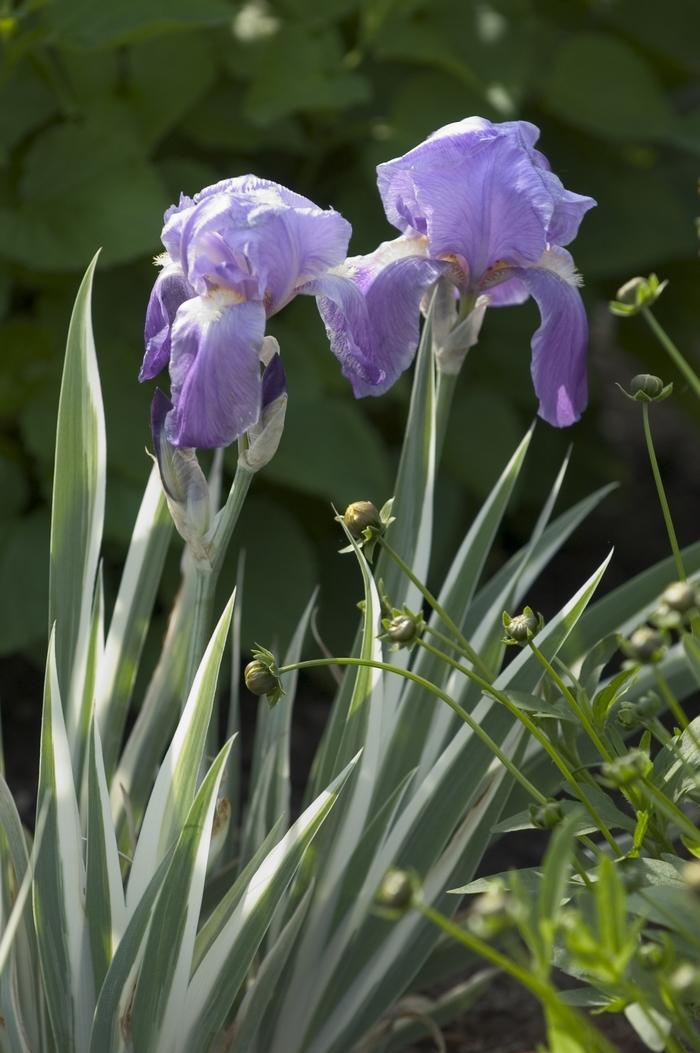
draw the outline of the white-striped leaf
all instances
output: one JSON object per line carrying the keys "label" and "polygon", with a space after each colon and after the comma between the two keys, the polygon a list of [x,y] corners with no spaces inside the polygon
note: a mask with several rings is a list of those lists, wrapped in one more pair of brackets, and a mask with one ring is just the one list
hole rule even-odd
{"label": "white-striped leaf", "polygon": [[84,897],[85,873],[80,822],[69,748],[62,708],[56,664],[55,637],[52,632],[49,648],[43,707],[37,817],[46,809],[46,818],[34,872],[33,895],[34,916],[41,970],[51,1026],[56,1046],[74,1053],[86,1053],[94,1004],[94,991]]}
{"label": "white-striped leaf", "polygon": [[174,736],[159,771],[144,817],[135,852],[127,889],[127,909],[132,913],[161,861],[179,835],[195,794],[195,789],[203,757],[207,731],[211,716],[220,666],[229,631],[235,596],[234,592],[219,620],[200,664]]}
{"label": "white-striped leaf", "polygon": [[76,771],[87,743],[79,738],[80,709],[82,701],[93,600],[104,518],[106,447],[103,407],[91,321],[91,300],[93,277],[97,259],[96,255],[88,268],[77,295],[69,327],[58,411],[52,505],[50,552],[49,625],[55,627],[57,676],[66,713],[66,724]]}

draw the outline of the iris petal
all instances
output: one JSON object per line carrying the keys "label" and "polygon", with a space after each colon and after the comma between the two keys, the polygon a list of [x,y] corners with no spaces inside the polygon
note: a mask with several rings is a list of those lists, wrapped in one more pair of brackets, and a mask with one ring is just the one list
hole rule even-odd
{"label": "iris petal", "polygon": [[170,367],[171,395],[174,406],[166,422],[166,437],[173,446],[209,448],[227,446],[257,421],[260,413],[262,388],[259,359],[265,324],[265,310],[263,304],[251,302],[236,303],[212,296],[207,298],[199,297],[189,300],[180,307],[172,328],[172,347]]}
{"label": "iris petal", "polygon": [[170,328],[180,305],[194,293],[178,265],[170,264],[165,266],[157,278],[148,303],[145,326],[145,341],[146,349],[139,377],[140,382],[156,377],[167,365],[170,357]]}
{"label": "iris petal", "polygon": [[381,394],[390,388],[399,376],[410,364],[415,354],[420,334],[420,303],[427,289],[436,281],[448,264],[426,258],[424,239],[399,238],[383,244],[371,255],[348,259],[340,274],[324,276],[303,289],[317,295],[319,309],[326,326],[332,349],[341,362],[344,374],[351,382],[356,397]]}
{"label": "iris petal", "polygon": [[559,427],[569,426],[579,419],[587,403],[586,353],[588,338],[588,324],[581,296],[574,278],[575,273],[570,255],[563,249],[550,251],[545,260],[547,265],[524,268],[516,272],[537,303],[540,311],[541,323],[532,338],[532,357],[531,370],[534,387],[539,401],[539,415],[550,424]]}

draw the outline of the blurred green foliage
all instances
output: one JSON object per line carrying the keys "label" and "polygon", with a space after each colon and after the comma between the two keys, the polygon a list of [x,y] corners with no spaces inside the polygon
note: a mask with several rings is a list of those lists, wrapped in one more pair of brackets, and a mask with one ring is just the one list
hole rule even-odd
{"label": "blurred green foliage", "polygon": [[[538,498],[572,437],[576,441],[578,490],[614,475],[620,466],[602,454],[596,411],[603,383],[595,369],[610,339],[603,305],[629,274],[654,270],[673,281],[662,306],[678,339],[692,355],[696,243],[693,221],[700,148],[700,4],[695,0],[539,0],[99,0],[3,0],[0,17],[0,654],[42,646],[45,634],[46,546],[54,426],[63,343],[78,278],[97,246],[104,246],[96,283],[95,325],[107,412],[109,465],[107,580],[120,563],[149,466],[145,453],[150,392],[136,384],[144,309],[154,274],[148,259],[158,251],[162,212],[179,195],[226,176],[250,172],[273,178],[343,212],[354,225],[353,253],[367,251],[395,233],[387,225],[375,190],[374,165],[411,147],[439,125],[476,113],[500,120],[524,116],[542,127],[542,148],[568,187],[598,198],[574,248],[593,322],[592,410],[572,433],[540,427],[536,464],[520,503]],[[248,556],[249,638],[270,639],[300,608],[320,576],[325,617],[356,591],[353,567],[333,555],[339,544],[328,503],[370,498],[380,505],[388,496],[409,392],[407,377],[381,400],[354,401],[329,351],[313,303],[295,302],[270,324],[282,344],[290,391],[288,426],[278,456],[258,479],[240,531]],[[488,315],[480,345],[471,353],[458,389],[438,497],[437,528],[447,551],[536,410],[529,380],[529,338],[538,321],[532,305]],[[642,363],[668,374],[640,326],[629,325],[619,333]],[[331,643],[343,627],[330,618]],[[224,588],[230,588],[236,552]]]}

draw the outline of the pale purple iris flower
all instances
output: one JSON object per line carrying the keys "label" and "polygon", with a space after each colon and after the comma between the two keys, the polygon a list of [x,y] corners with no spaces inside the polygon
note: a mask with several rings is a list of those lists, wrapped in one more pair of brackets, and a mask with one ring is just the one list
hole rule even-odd
{"label": "pale purple iris flower", "polygon": [[[277,354],[264,371],[260,360],[267,321],[299,293],[331,295],[339,282],[355,289],[349,279],[325,277],[345,259],[352,227],[336,210],[318,208],[313,202],[273,182],[248,176],[221,181],[190,198],[183,195],[179,204],[166,211],[162,239],[166,251],[159,259],[161,270],[150,297],[145,324],[146,350],[139,379],[152,379],[168,366],[170,374],[170,406],[160,398],[155,411],[159,429],[173,447],[219,447],[227,445],[256,425],[266,404],[278,397],[285,386],[284,373]],[[364,357],[363,349],[354,347],[350,372],[372,384],[378,381],[381,370]],[[350,356],[341,345],[336,346],[341,358]],[[360,296],[357,310],[366,311]]]}
{"label": "pale purple iris flower", "polygon": [[[332,345],[341,359],[359,351],[380,369],[377,381],[344,367],[357,396],[383,393],[409,365],[416,351],[419,333],[419,307],[426,291],[440,278],[453,289],[454,324],[473,309],[476,333],[486,304],[498,307],[522,303],[531,295],[540,307],[541,323],[532,340],[532,376],[541,418],[556,426],[568,426],[578,419],[587,402],[586,361],[588,323],[579,291],[580,278],[565,246],[575,238],[580,222],[595,200],[566,190],[535,145],[540,130],[524,120],[497,124],[474,117],[443,127],[406,155],[378,166],[378,186],[388,219],[402,234],[367,256],[350,258],[324,282],[329,298],[318,301]],[[358,292],[365,303],[364,316],[356,302]],[[355,294],[349,293],[343,278],[352,280]]]}

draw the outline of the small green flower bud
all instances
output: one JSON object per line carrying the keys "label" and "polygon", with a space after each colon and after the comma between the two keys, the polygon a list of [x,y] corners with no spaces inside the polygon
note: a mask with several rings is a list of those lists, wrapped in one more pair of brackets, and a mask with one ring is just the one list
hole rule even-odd
{"label": "small green flower bud", "polygon": [[652,971],[657,969],[666,964],[667,954],[664,947],[657,943],[652,942],[648,942],[641,945],[638,951],[638,959],[641,966],[646,970]]}
{"label": "small green flower bud", "polygon": [[628,657],[641,664],[653,664],[659,661],[663,655],[665,640],[661,633],[648,626],[642,626],[633,632],[629,639],[624,642],[623,648]]}
{"label": "small green flower bud", "polygon": [[525,644],[544,626],[544,620],[541,615],[536,613],[529,607],[525,607],[522,613],[513,617],[504,612],[502,616],[502,620],[505,631],[504,641],[508,644]]}
{"label": "small green flower bud", "polygon": [[670,584],[664,591],[661,598],[663,603],[670,609],[679,613],[684,614],[697,606],[697,597],[695,589],[692,585],[687,582],[678,581]]}
{"label": "small green flower bud", "polygon": [[682,877],[688,889],[695,895],[700,897],[700,860],[696,859],[687,863],[683,868]]}
{"label": "small green flower bud", "polygon": [[649,692],[638,699],[634,706],[642,722],[648,720],[658,715],[662,708],[662,702],[658,695],[652,692]]}
{"label": "small green flower bud", "polygon": [[543,804],[539,805],[531,804],[529,808],[529,812],[531,820],[534,826],[543,829],[551,829],[560,823],[564,816],[562,805],[559,801],[551,800]]}
{"label": "small green flower bud", "polygon": [[381,527],[380,515],[374,504],[368,501],[359,501],[350,504],[346,509],[342,518],[347,529],[353,538],[358,539],[362,537],[363,531],[369,527],[377,529]]}
{"label": "small green flower bud", "polygon": [[649,756],[641,750],[635,749],[624,755],[602,765],[602,774],[609,783],[618,788],[628,786],[648,776],[653,766]]}
{"label": "small green flower bud", "polygon": [[663,390],[664,384],[662,380],[657,376],[649,374],[640,374],[633,377],[630,383],[630,392],[634,395],[642,394],[647,396],[652,399],[659,396]]}
{"label": "small green flower bud", "polygon": [[512,927],[515,922],[512,899],[509,893],[505,891],[499,882],[494,882],[493,886],[476,898],[469,912],[468,919],[469,929],[478,937],[485,940],[493,939],[505,930]]}
{"label": "small green flower bud", "polygon": [[619,725],[626,729],[632,729],[640,725],[639,715],[635,703],[629,702],[623,702],[617,710],[616,719]]}
{"label": "small green flower bud", "polygon": [[378,906],[386,910],[400,914],[410,910],[414,903],[416,891],[415,882],[407,872],[396,868],[390,868],[386,873],[377,891],[375,898]]}
{"label": "small green flower bud", "polygon": [[402,615],[392,619],[386,629],[387,636],[393,641],[399,643],[408,643],[413,641],[416,635],[416,623],[414,619],[407,615]]}
{"label": "small green flower bud", "polygon": [[257,659],[247,663],[244,672],[244,678],[246,686],[251,693],[258,696],[262,696],[272,693],[277,686],[278,680],[264,662]]}
{"label": "small green flower bud", "polygon": [[629,317],[635,315],[645,307],[651,306],[659,297],[665,288],[667,281],[660,282],[655,274],[651,274],[648,278],[638,276],[631,279],[618,289],[615,300],[611,301],[609,305],[611,312],[620,317]]}

